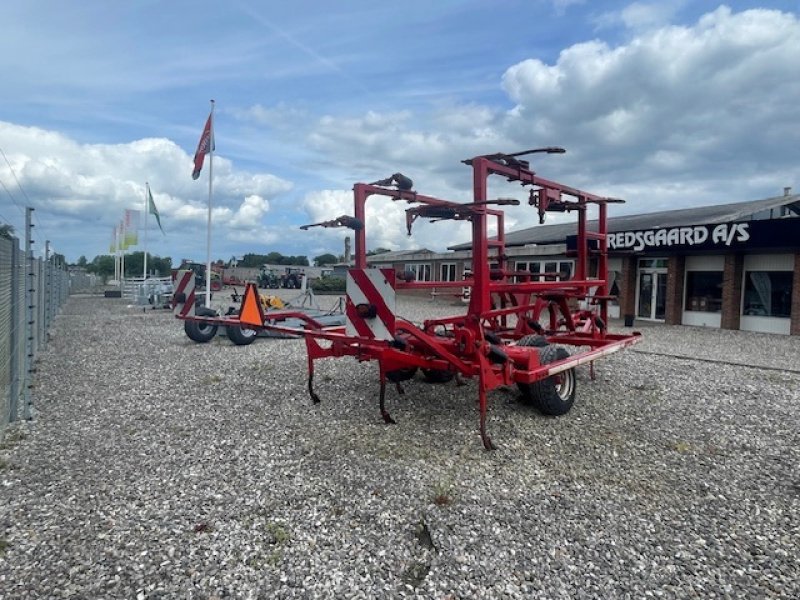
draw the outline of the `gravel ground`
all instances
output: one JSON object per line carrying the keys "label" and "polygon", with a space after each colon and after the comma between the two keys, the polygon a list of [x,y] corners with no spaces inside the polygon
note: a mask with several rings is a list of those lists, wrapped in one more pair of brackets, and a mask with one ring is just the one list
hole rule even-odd
{"label": "gravel ground", "polygon": [[[402,598],[468,599],[509,598],[798,598],[800,584],[800,339],[685,327],[644,327],[642,343],[597,363],[595,382],[582,367],[578,375],[578,402],[567,416],[549,419],[520,404],[511,389],[492,392],[489,430],[499,450],[484,452],[477,432],[476,385],[427,385],[420,378],[407,383],[405,397],[388,390],[388,407],[399,424],[386,427],[378,415],[376,367],[347,358],[319,362],[317,388],[323,403],[311,405],[305,387],[305,353],[302,341],[260,339],[248,347],[234,347],[222,336],[205,345],[192,343],[168,312],[132,308],[119,300],[75,295],[56,320],[49,345],[39,358],[34,389],[35,419],[8,430],[0,456],[0,598]],[[398,312],[414,320],[455,310],[423,300],[400,299]]]}

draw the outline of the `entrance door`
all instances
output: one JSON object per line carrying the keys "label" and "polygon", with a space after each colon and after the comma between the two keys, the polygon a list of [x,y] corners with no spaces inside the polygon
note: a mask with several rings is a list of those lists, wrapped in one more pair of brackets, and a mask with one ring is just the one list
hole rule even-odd
{"label": "entrance door", "polygon": [[645,319],[656,320],[664,320],[666,312],[666,298],[667,276],[666,271],[660,270],[640,270],[639,274],[638,291],[637,317]]}

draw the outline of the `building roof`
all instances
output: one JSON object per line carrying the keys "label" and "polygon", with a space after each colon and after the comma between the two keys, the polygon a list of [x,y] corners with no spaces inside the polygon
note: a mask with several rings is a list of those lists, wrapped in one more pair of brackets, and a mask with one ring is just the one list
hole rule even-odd
{"label": "building roof", "polygon": [[434,252],[424,248],[420,249],[386,252],[367,256],[367,263],[382,262],[387,262],[402,261],[417,258],[425,258],[431,254],[435,254]]}
{"label": "building roof", "polygon": [[[668,227],[722,223],[751,220],[759,217],[758,213],[785,206],[791,205],[792,212],[800,216],[800,194],[778,196],[760,200],[689,208],[615,217],[608,219],[608,233]],[[506,247],[564,242],[567,236],[576,234],[577,223],[573,221],[568,223],[541,225],[506,233],[505,240]],[[471,242],[448,247],[452,250],[471,249]],[[597,230],[597,220],[592,220],[587,223],[588,230]]]}

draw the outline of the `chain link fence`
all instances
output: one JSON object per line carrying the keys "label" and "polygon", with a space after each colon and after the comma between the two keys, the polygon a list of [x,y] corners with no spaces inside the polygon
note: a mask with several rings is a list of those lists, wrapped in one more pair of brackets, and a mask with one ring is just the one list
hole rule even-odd
{"label": "chain link fence", "polygon": [[[0,236],[0,439],[9,423],[18,420],[31,418],[31,405],[30,388],[34,362],[39,352],[46,347],[48,329],[69,295],[71,282],[69,273],[62,267],[41,258],[26,258],[17,238]],[[86,279],[85,285],[89,287],[92,279]]]}

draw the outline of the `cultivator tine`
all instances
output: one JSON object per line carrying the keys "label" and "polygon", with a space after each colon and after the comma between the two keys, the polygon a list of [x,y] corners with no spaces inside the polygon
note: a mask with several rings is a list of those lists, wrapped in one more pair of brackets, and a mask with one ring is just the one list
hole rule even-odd
{"label": "cultivator tine", "polygon": [[320,399],[313,389],[313,381],[314,373],[313,362],[309,360],[308,380],[307,385],[310,397],[313,403],[316,404],[320,403]]}
{"label": "cultivator tine", "polygon": [[479,428],[482,441],[486,450],[496,450],[497,448],[492,441],[486,430],[486,420],[488,407],[487,386],[488,388],[487,374],[491,370],[486,356],[480,354],[478,357],[480,365],[480,369],[478,385],[479,396],[478,400],[480,417],[479,422]]}
{"label": "cultivator tine", "polygon": [[385,402],[386,380],[385,374],[382,369],[380,375],[380,381],[379,404],[380,412],[383,419],[386,424],[396,424],[396,421],[393,419],[385,408]]}
{"label": "cultivator tine", "polygon": [[396,382],[395,385],[398,395],[405,395],[405,391],[401,383],[402,382]]}
{"label": "cultivator tine", "polygon": [[492,441],[486,430],[487,402],[487,395],[483,385],[479,385],[479,399],[480,421],[480,433],[483,444],[486,450],[496,450],[497,448]]}

